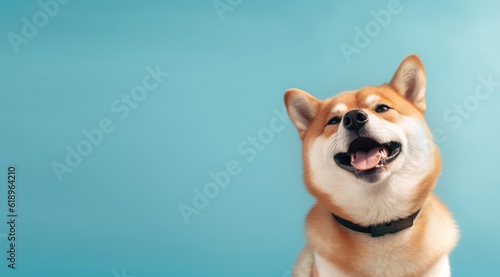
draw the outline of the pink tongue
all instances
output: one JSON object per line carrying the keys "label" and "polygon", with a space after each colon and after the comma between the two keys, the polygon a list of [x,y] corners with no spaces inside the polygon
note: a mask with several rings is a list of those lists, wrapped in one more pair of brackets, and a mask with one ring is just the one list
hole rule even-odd
{"label": "pink tongue", "polygon": [[368,152],[358,151],[355,155],[351,155],[351,164],[358,170],[368,170],[373,168],[378,165],[380,161],[383,156],[387,156],[387,151],[385,148],[381,147],[377,147],[372,149]]}

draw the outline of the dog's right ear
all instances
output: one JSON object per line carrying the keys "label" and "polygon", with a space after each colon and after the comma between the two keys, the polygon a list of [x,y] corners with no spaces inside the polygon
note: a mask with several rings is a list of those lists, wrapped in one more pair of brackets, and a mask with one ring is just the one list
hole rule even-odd
{"label": "dog's right ear", "polygon": [[321,103],[321,101],[317,99],[308,93],[299,89],[290,89],[285,92],[285,104],[290,118],[299,131],[300,138],[303,139],[305,132],[317,114]]}
{"label": "dog's right ear", "polygon": [[413,54],[407,57],[402,61],[392,79],[390,85],[398,91],[400,95],[407,99],[423,112],[426,110],[425,94],[426,90],[426,78],[423,64],[420,58],[417,55]]}

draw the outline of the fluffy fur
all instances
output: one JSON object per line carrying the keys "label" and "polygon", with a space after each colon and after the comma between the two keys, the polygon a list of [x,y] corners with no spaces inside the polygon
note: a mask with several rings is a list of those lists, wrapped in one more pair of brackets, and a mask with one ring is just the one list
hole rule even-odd
{"label": "fluffy fur", "polygon": [[[448,254],[458,241],[458,232],[451,214],[432,192],[441,170],[440,152],[434,143],[424,115],[426,109],[425,96],[426,79],[423,64],[418,56],[410,55],[401,64],[389,84],[365,87],[357,91],[344,92],[322,102],[300,89],[290,89],[285,94],[285,102],[290,118],[297,128],[303,144],[304,178],[307,189],[317,200],[306,219],[306,226],[308,242],[298,259],[293,276],[297,277],[306,276],[450,276]],[[395,160],[376,169],[373,174],[357,174],[341,168],[334,160],[334,154],[348,151],[350,144],[358,137],[370,138],[381,144],[392,141],[400,143],[401,151]],[[377,237],[347,229],[334,220],[331,213],[364,226],[378,224],[408,217],[418,209],[422,209],[414,222],[414,226],[394,234]],[[343,126],[344,116],[350,110],[363,110],[368,116],[368,121],[356,134]],[[380,104],[390,106],[389,110],[381,112],[376,111]],[[336,124],[327,124],[332,117],[338,117],[343,120]]]}

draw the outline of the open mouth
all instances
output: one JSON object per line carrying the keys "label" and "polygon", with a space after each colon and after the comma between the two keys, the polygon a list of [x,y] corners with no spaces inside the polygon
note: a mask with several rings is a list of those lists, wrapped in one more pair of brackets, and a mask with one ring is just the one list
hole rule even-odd
{"label": "open mouth", "polygon": [[370,138],[357,137],[350,145],[347,153],[338,153],[334,155],[334,159],[338,166],[348,171],[356,173],[362,171],[366,171],[387,165],[397,158],[401,151],[401,144],[397,142],[393,141],[387,143],[381,144]]}

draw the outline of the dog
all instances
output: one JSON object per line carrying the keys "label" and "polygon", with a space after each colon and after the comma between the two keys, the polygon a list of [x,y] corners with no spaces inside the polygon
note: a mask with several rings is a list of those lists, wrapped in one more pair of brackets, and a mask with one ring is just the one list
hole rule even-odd
{"label": "dog", "polygon": [[304,179],[307,189],[317,200],[306,218],[307,244],[300,254],[293,271],[293,277],[312,276],[349,276],[360,277],[367,276],[386,277],[409,276],[450,276],[449,254],[458,242],[458,228],[451,214],[432,192],[435,186],[442,167],[440,155],[424,116],[427,107],[425,102],[426,82],[425,70],[420,58],[414,54],[405,58],[397,69],[390,83],[379,86],[368,86],[356,91],[343,92],[332,98],[322,101],[299,89],[288,89],[284,97],[288,115],[298,130],[303,146]]}

